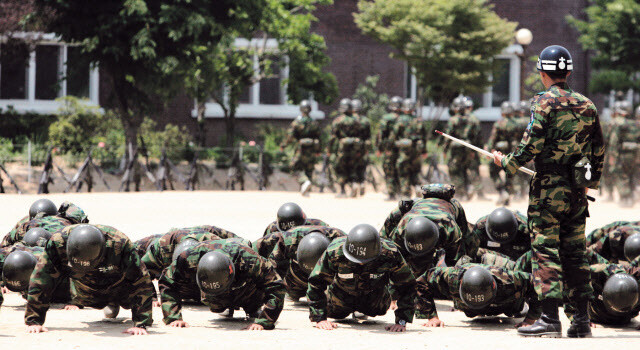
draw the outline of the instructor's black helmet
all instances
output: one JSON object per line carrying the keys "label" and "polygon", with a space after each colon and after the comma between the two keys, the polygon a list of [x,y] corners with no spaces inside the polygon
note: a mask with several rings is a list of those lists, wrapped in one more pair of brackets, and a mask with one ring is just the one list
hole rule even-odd
{"label": "instructor's black helmet", "polygon": [[326,250],[330,242],[328,238],[319,232],[312,232],[305,236],[300,242],[297,249],[297,262],[304,272],[310,274],[320,257]]}
{"label": "instructor's black helmet", "polygon": [[489,305],[496,295],[497,286],[492,274],[488,269],[480,266],[473,266],[464,272],[460,286],[459,291],[461,298],[467,306],[473,309],[481,309]]}
{"label": "instructor's black helmet", "polygon": [[104,256],[106,239],[103,233],[95,226],[87,224],[81,224],[73,228],[69,234],[67,242],[67,252],[69,264],[74,270],[91,270],[100,264]]}
{"label": "instructor's black helmet", "polygon": [[37,263],[37,259],[31,252],[16,250],[8,255],[4,263],[2,274],[3,279],[8,289],[14,292],[21,292],[27,289],[29,285],[31,275]]}
{"label": "instructor's black helmet", "polygon": [[186,237],[180,242],[175,246],[174,251],[172,257],[172,261],[175,261],[180,254],[190,248],[198,244],[199,242],[195,239],[191,237]]}
{"label": "instructor's black helmet", "polygon": [[307,114],[311,112],[311,104],[309,100],[302,100],[300,103],[299,108],[302,113]]}
{"label": "instructor's black helmet", "polygon": [[278,228],[282,231],[286,231],[294,227],[300,226],[304,224],[306,220],[305,215],[301,207],[297,203],[289,202],[284,204],[278,209],[277,214],[277,222]]}
{"label": "instructor's black helmet", "polygon": [[635,307],[638,302],[638,297],[639,289],[638,282],[631,275],[624,273],[618,273],[608,278],[604,286],[602,295],[604,304],[608,311],[614,313],[626,313],[631,311]]}
{"label": "instructor's black helmet", "polygon": [[627,261],[631,262],[640,255],[640,233],[636,233],[626,238],[624,245],[624,255]]}
{"label": "instructor's black helmet", "polygon": [[45,199],[39,199],[32,204],[29,210],[29,218],[32,219],[40,213],[44,213],[46,217],[47,216],[52,216],[57,214],[57,209],[55,205],[51,200]]}
{"label": "instructor's black helmet", "polygon": [[25,245],[33,247],[33,246],[37,246],[44,247],[52,235],[51,233],[46,230],[42,228],[33,228],[29,229],[22,239]]}
{"label": "instructor's black helmet", "polygon": [[553,45],[546,48],[540,53],[537,65],[537,70],[554,74],[565,74],[573,70],[573,63],[571,55],[567,49],[558,45]]}
{"label": "instructor's black helmet", "polygon": [[404,241],[405,247],[410,254],[419,256],[427,254],[433,251],[439,240],[439,230],[437,225],[431,220],[425,217],[420,216],[410,219],[404,230]]}
{"label": "instructor's black helmet", "polygon": [[209,295],[217,295],[222,293],[229,289],[234,280],[235,274],[235,269],[230,257],[221,252],[215,251],[211,251],[202,256],[198,264],[196,276],[197,283],[202,292]]}
{"label": "instructor's black helmet", "polygon": [[507,243],[511,241],[516,237],[518,226],[518,222],[513,212],[503,207],[495,209],[488,217],[486,224],[486,233],[491,240],[498,243]]}
{"label": "instructor's black helmet", "polygon": [[363,264],[372,261],[379,256],[381,249],[381,241],[377,230],[373,226],[366,224],[359,224],[350,231],[343,246],[343,252],[348,259],[356,263]]}

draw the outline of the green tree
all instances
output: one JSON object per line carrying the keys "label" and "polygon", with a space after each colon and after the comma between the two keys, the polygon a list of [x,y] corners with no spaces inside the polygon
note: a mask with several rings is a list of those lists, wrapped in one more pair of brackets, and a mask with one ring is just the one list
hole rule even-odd
{"label": "green tree", "polygon": [[[198,119],[200,127],[199,143],[204,144],[204,121],[205,103],[211,99],[222,108],[225,120],[227,146],[232,146],[235,138],[235,117],[241,94],[249,86],[267,78],[280,77],[275,72],[282,72],[284,67],[288,67],[288,78],[281,80],[286,86],[290,102],[297,103],[313,94],[314,99],[322,103],[330,103],[337,95],[337,85],[335,76],[322,70],[330,62],[325,53],[326,45],[322,37],[310,31],[311,23],[317,19],[312,14],[318,4],[330,4],[332,0],[268,0],[260,22],[245,31],[230,31],[222,37],[219,45],[215,47],[200,47],[192,53],[194,55],[193,64],[184,70],[184,84],[189,95],[198,101]],[[236,38],[253,38],[248,46],[236,47],[234,43]],[[276,49],[267,45],[270,39],[277,41]]]}
{"label": "green tree", "polygon": [[363,33],[393,48],[391,57],[405,61],[415,74],[422,96],[431,99],[439,108],[437,113],[441,113],[450,100],[460,93],[471,94],[484,92],[491,84],[490,77],[496,67],[492,58],[499,54],[512,42],[516,24],[501,18],[493,11],[493,6],[485,0],[360,0],[358,4],[359,12],[354,15],[356,23]]}
{"label": "green tree", "polygon": [[390,99],[388,95],[384,93],[380,93],[377,91],[377,87],[379,80],[379,75],[369,76],[365,79],[365,82],[358,85],[355,92],[352,97],[354,99],[358,99],[362,101],[362,111],[370,120],[372,124],[372,134],[376,135],[380,119],[387,113],[388,113],[387,108]]}
{"label": "green tree", "polygon": [[596,0],[591,2],[591,6],[586,8],[587,20],[583,21],[570,16],[566,19],[582,34],[579,40],[584,49],[593,50],[592,62],[597,71],[593,74],[590,85],[590,91],[607,93],[612,90],[638,89],[640,85],[639,73],[640,51],[640,3],[635,0]]}

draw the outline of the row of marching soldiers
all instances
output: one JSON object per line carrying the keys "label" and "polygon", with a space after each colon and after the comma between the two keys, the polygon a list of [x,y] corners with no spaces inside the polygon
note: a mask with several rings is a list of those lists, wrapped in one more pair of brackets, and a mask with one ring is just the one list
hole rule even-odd
{"label": "row of marching soldiers", "polygon": [[[152,306],[161,306],[164,324],[173,327],[188,327],[188,320],[183,318],[182,307],[187,303],[204,304],[213,312],[232,318],[236,310],[243,309],[249,330],[273,329],[283,308],[286,293],[295,302],[294,307],[304,307],[298,299],[306,297],[311,321],[317,328],[331,330],[338,326],[332,319],[354,318],[359,320],[395,312],[395,323],[385,326],[388,331],[401,332],[417,317],[425,327],[443,327],[447,321],[439,318],[434,299],[451,299],[455,308],[471,318],[504,314],[517,320],[517,327],[531,324],[542,314],[536,288],[561,281],[544,281],[534,287],[532,273],[532,255],[527,216],[500,206],[473,224],[468,222],[463,207],[454,197],[455,187],[445,184],[422,185],[420,198],[400,201],[379,230],[367,224],[356,225],[348,233],[319,219],[309,218],[296,203],[282,205],[260,239],[251,242],[225,229],[209,225],[174,229],[133,242],[123,233],[111,226],[90,223],[84,212],[73,204],[64,202],[59,209],[49,200],[37,200],[28,213],[3,240],[0,256],[4,287],[19,293],[26,299],[25,322],[29,333],[47,332],[44,322],[51,303],[67,303],[66,310],[88,307],[104,309],[105,317],[115,318],[121,308],[131,308],[133,325],[124,332],[132,334],[147,334],[146,328],[152,326]],[[593,231],[587,239],[591,279],[594,291],[587,310],[565,302],[565,311],[572,322],[567,335],[575,337],[574,322],[593,322],[611,325],[625,325],[639,314],[640,222],[618,221]],[[565,293],[571,293],[571,272],[562,277],[569,287]],[[159,293],[152,285],[154,279],[158,279]]]}

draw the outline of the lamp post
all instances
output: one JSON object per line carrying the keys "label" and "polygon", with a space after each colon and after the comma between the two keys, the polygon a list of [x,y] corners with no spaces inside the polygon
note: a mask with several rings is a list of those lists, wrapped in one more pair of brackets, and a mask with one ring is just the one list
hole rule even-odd
{"label": "lamp post", "polygon": [[520,100],[524,100],[525,75],[526,59],[526,49],[531,43],[533,39],[533,34],[529,29],[525,28],[520,28],[515,34],[515,38],[517,43],[522,46],[522,52],[519,56],[521,61],[520,78]]}

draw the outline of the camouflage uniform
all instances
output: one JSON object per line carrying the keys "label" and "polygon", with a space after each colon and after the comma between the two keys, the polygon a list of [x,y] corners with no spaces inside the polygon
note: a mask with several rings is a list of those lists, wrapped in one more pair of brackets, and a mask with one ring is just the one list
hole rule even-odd
{"label": "camouflage uniform", "polygon": [[591,246],[596,243],[600,240],[608,235],[613,231],[619,228],[627,226],[640,226],[640,221],[615,221],[611,223],[594,230],[589,233],[586,238],[586,243],[587,247]]}
{"label": "camouflage uniform", "polygon": [[637,233],[640,233],[640,225],[626,225],[618,228],[608,233],[608,234],[591,244],[587,244],[587,249],[598,254],[612,263],[619,263],[628,262],[624,255],[624,244],[627,238]]}
{"label": "camouflage uniform", "polygon": [[357,119],[359,126],[359,137],[363,142],[361,148],[360,155],[357,159],[355,166],[355,177],[354,182],[361,184],[365,183],[366,177],[366,169],[369,162],[369,154],[371,150],[371,123],[368,117],[365,115],[354,113],[353,112],[353,116]]}
{"label": "camouflage uniform", "polygon": [[534,159],[537,172],[531,181],[530,197],[527,215],[532,238],[534,283],[540,299],[561,299],[565,282],[571,291],[571,298],[590,298],[592,290],[589,280],[589,268],[585,255],[585,222],[588,215],[586,194],[583,188],[575,188],[572,184],[571,168],[585,156],[589,158],[592,165],[589,188],[597,188],[602,170],[605,150],[597,111],[592,102],[582,95],[570,90],[565,83],[555,84],[547,91],[539,94],[534,101],[532,117],[522,140],[516,151],[505,156],[502,160],[502,166],[508,174],[513,175],[520,166]]}
{"label": "camouflage uniform", "polygon": [[628,205],[633,205],[635,189],[637,183],[640,179],[637,174],[640,164],[640,120],[633,119],[633,115],[629,115],[613,125],[610,137],[609,149],[610,153],[608,157],[614,160],[615,164],[612,171],[615,176],[614,183],[623,204]]}
{"label": "camouflage uniform", "polygon": [[143,257],[146,253],[150,245],[157,239],[163,236],[165,234],[162,233],[158,234],[150,235],[134,242],[133,241],[133,246],[136,251],[140,257]]}
{"label": "camouflage uniform", "polygon": [[64,228],[54,234],[49,241],[33,272],[28,293],[25,321],[26,325],[43,325],[54,288],[61,279],[67,277],[71,278],[71,288],[73,300],[77,305],[101,308],[114,303],[125,308],[131,308],[134,326],[143,328],[152,325],[152,299],[154,291],[149,274],[145,266],[141,262],[130,240],[123,233],[112,227],[103,225],[95,225],[105,236],[106,241],[104,257],[96,269],[84,274],[71,269],[68,262],[66,246],[69,234],[76,225],[72,225]]}
{"label": "camouflage uniform", "polygon": [[[161,272],[171,264],[175,247],[184,240],[190,238],[199,242],[231,238],[238,238],[237,235],[229,231],[214,226],[205,225],[179,229],[172,229],[167,233],[153,242],[149,247],[146,252],[141,258],[141,260],[147,268],[152,279],[156,279],[160,277]],[[244,241],[244,245],[250,246],[250,241]]]}
{"label": "camouflage uniform", "polygon": [[[176,320],[182,320],[182,300],[187,299],[201,300],[213,312],[220,313],[229,308],[234,309],[242,307],[249,315],[259,311],[259,315],[255,318],[254,323],[261,325],[266,329],[273,329],[275,324],[284,305],[285,288],[282,281],[277,275],[272,263],[261,257],[254,251],[233,239],[203,242],[181,253],[162,274],[158,283],[161,293],[162,302],[163,320],[167,325]],[[230,257],[235,269],[235,276],[229,290],[219,295],[212,296],[201,293],[196,280],[197,267],[201,257],[211,251],[219,251]]]}
{"label": "camouflage uniform", "polygon": [[336,180],[343,189],[347,183],[354,182],[358,182],[358,177],[357,170],[362,161],[362,158],[367,156],[365,141],[367,141],[370,135],[363,134],[365,128],[363,128],[358,117],[348,114],[342,114],[333,121],[331,125],[331,138],[329,147],[329,151],[332,155]]}
{"label": "camouflage uniform", "polygon": [[507,243],[499,243],[491,241],[486,232],[486,226],[489,215],[485,215],[478,220],[468,236],[463,239],[466,253],[475,261],[489,251],[500,253],[514,260],[526,252],[531,249],[531,239],[527,221],[527,217],[518,211],[514,211],[515,216],[518,223],[517,233],[515,239]]}
{"label": "camouflage uniform", "polygon": [[[536,294],[533,285],[533,278],[530,273],[511,270],[496,266],[471,263],[460,263],[453,267],[436,267],[430,270],[418,279],[416,317],[424,319],[430,319],[438,316],[435,303],[433,299],[434,294],[442,295],[449,299],[453,300],[454,308],[463,311],[467,317],[484,316],[493,316],[504,314],[510,317],[519,317],[526,301],[530,306],[526,317],[530,319],[537,319],[540,315]],[[475,266],[479,266],[489,270],[497,283],[496,295],[490,305],[482,309],[474,309],[467,306],[461,298],[459,290],[463,275],[466,271]]]}
{"label": "camouflage uniform", "polygon": [[287,133],[288,136],[281,146],[285,147],[291,144],[295,144],[295,152],[290,164],[290,168],[295,171],[300,171],[299,183],[302,184],[308,180],[311,181],[317,160],[317,154],[321,151],[320,140],[321,130],[319,124],[308,115],[300,115],[292,123]]}
{"label": "camouflage uniform", "polygon": [[[492,129],[486,148],[490,150],[496,150],[506,154],[510,151],[514,138],[514,130],[518,130],[518,124],[512,113],[504,114],[502,118],[493,124]],[[513,184],[513,177],[505,173],[504,181],[500,175],[501,169],[490,165],[489,170],[490,176],[499,194],[508,196],[514,193]],[[523,129],[519,131],[525,131]]]}
{"label": "camouflage uniform", "polygon": [[399,116],[394,125],[390,139],[393,141],[398,153],[396,168],[396,172],[398,177],[399,189],[400,194],[405,197],[411,197],[413,186],[419,184],[419,177],[421,170],[421,156],[426,154],[426,137],[427,132],[421,120],[412,115],[404,114]]}
{"label": "camouflage uniform", "polygon": [[[309,218],[308,217],[303,225],[304,226],[329,226],[328,224],[323,221],[318,219]],[[279,229],[277,221],[274,221],[268,225],[263,234],[263,236],[266,236],[272,233],[278,232],[282,231]]]}
{"label": "camouflage uniform", "polygon": [[381,119],[379,127],[379,132],[376,138],[376,144],[379,152],[382,153],[382,165],[385,176],[386,186],[389,197],[395,197],[399,192],[399,180],[396,165],[398,157],[398,150],[392,137],[392,132],[400,114],[394,113],[389,113],[384,115]]}
{"label": "camouflage uniform", "polygon": [[301,226],[287,231],[274,233],[255,242],[253,246],[255,251],[262,256],[267,258],[275,264],[277,273],[283,280],[288,294],[295,300],[305,296],[308,286],[308,274],[303,271],[297,261],[297,252],[298,246],[303,238],[307,235],[313,232],[319,232],[326,236],[328,239],[332,240],[347,235],[341,230],[336,228],[324,226]]}
{"label": "camouflage uniform", "polygon": [[[608,200],[613,200],[613,194],[615,187],[615,180],[616,176],[615,171],[615,158],[610,156],[606,158],[603,168],[602,185],[602,190],[603,194],[607,194]],[[610,149],[612,132],[615,129],[616,125],[623,122],[624,118],[620,116],[616,108],[614,108],[609,120],[603,123],[602,127],[607,149]]]}
{"label": "camouflage uniform", "polygon": [[307,293],[310,309],[310,319],[313,323],[325,320],[329,317],[339,319],[346,317],[357,310],[369,316],[385,315],[390,305],[391,297],[387,287],[391,281],[399,296],[395,312],[396,323],[400,320],[412,323],[414,314],[415,292],[415,277],[396,246],[389,240],[381,239],[381,251],[379,256],[374,260],[364,264],[359,264],[351,261],[344,255],[343,246],[346,241],[346,237],[334,239],[319,260],[309,277],[309,285]]}
{"label": "camouflage uniform", "polygon": [[[476,175],[478,169],[478,155],[460,144],[447,140],[445,143],[445,152],[448,151],[448,156],[449,172],[452,182],[456,188],[459,195],[463,198],[470,195],[469,190],[472,185],[477,185],[480,176]],[[473,115],[468,115],[458,113],[452,116],[449,120],[447,133],[452,136],[473,144],[479,144],[481,135],[480,124],[479,120]]]}
{"label": "camouflage uniform", "polygon": [[[519,113],[514,117],[513,124],[512,136],[510,136],[511,142],[511,147],[507,152],[517,147],[521,138],[527,127],[530,120],[531,111],[530,107],[527,109],[519,109]],[[513,178],[513,189],[518,197],[525,197],[528,193],[531,176],[522,172],[517,172]],[[533,162],[530,162],[525,166],[531,169],[534,167]],[[491,166],[490,169],[494,169],[496,167]]]}

